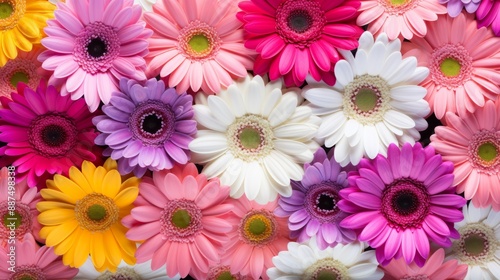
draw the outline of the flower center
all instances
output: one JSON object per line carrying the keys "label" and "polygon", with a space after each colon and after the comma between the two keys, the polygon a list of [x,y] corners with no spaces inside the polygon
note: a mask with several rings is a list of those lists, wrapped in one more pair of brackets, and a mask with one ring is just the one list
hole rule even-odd
{"label": "flower center", "polygon": [[207,37],[203,34],[200,34],[192,36],[188,43],[191,48],[191,50],[197,53],[202,53],[206,51],[206,50],[210,48],[210,43]]}
{"label": "flower center", "polygon": [[105,41],[98,37],[91,39],[87,46],[87,51],[89,55],[95,58],[98,58],[104,55],[107,51],[107,46]]}
{"label": "flower center", "polygon": [[169,105],[157,100],[148,100],[138,105],[133,113],[132,113],[128,124],[133,134],[135,139],[142,141],[144,145],[153,146],[162,146],[171,136],[174,130],[175,117],[174,113]]}
{"label": "flower center", "polygon": [[91,193],[76,202],[75,207],[75,216],[81,227],[92,232],[101,232],[107,230],[119,220],[119,209],[112,199],[100,193]]}
{"label": "flower center", "polygon": [[323,28],[326,22],[323,11],[319,2],[311,0],[288,0],[280,2],[282,3],[276,8],[276,29],[279,36],[289,44],[293,44],[301,48],[307,47],[320,38],[322,35]]}
{"label": "flower center", "polygon": [[430,204],[430,196],[426,188],[421,182],[408,178],[401,178],[396,180],[385,188],[382,195],[381,206],[382,213],[389,222],[389,226],[403,230],[409,228],[419,228],[429,212]]}
{"label": "flower center", "polygon": [[242,220],[240,226],[240,233],[244,241],[250,244],[257,245],[265,245],[273,241],[277,233],[277,227],[276,222],[273,216],[268,212],[264,210],[258,211],[253,211],[247,214]]}
{"label": "flower center", "polygon": [[211,266],[210,268],[205,279],[210,280],[239,280],[245,278],[240,276],[238,273],[233,275],[230,271],[230,267],[229,266],[221,265]]}
{"label": "flower center", "polygon": [[431,56],[431,61],[429,69],[430,71],[430,76],[433,82],[437,84],[438,88],[445,87],[449,89],[453,89],[462,85],[469,80],[472,74],[472,59],[468,51],[460,44],[446,44],[434,50]]}
{"label": "flower center", "polygon": [[441,62],[440,67],[441,71],[445,76],[450,77],[455,77],[459,75],[460,73],[461,67],[460,62],[453,58],[446,58]]}
{"label": "flower center", "polygon": [[11,77],[10,82],[13,87],[17,87],[17,84],[20,82],[26,83],[25,84],[29,82],[29,77],[27,73],[23,72],[15,72]]}
{"label": "flower center", "polygon": [[104,272],[95,279],[98,280],[140,280],[142,279],[140,275],[135,272],[132,268],[128,267],[119,267],[114,273],[107,271]]}
{"label": "flower center", "polygon": [[500,148],[500,137],[493,128],[492,130],[480,130],[471,138],[470,143],[468,149],[468,155],[469,161],[474,168],[477,172],[492,175],[498,174],[498,166],[500,166],[500,158],[499,154]]}
{"label": "flower center", "polygon": [[29,264],[31,265],[23,265],[15,268],[15,273],[11,274],[9,279],[16,280],[45,280],[47,279],[45,275],[41,269],[37,266],[33,264]]}
{"label": "flower center", "polygon": [[181,30],[179,31],[178,44],[178,49],[186,58],[202,62],[213,58],[218,52],[222,42],[215,28],[203,22],[197,20],[191,22]]}
{"label": "flower center", "polygon": [[303,275],[302,274],[303,279],[310,280],[344,280],[349,279],[347,267],[340,262],[332,258],[325,258],[317,261],[306,269]]}
{"label": "flower center", "polygon": [[35,51],[29,54],[35,56],[32,58],[23,58],[18,56],[15,60],[8,60],[6,64],[2,67],[0,67],[0,96],[5,96],[10,99],[11,92],[16,90],[18,82],[22,82],[26,84],[29,88],[35,88],[38,86],[41,76],[37,71],[40,65],[36,60],[36,56],[38,52]]}
{"label": "flower center", "polygon": [[224,272],[219,275],[218,275],[216,279],[219,280],[235,280],[236,278],[232,276],[232,274],[228,271],[226,271]]}
{"label": "flower center", "polygon": [[400,6],[405,4],[411,0],[389,0],[390,3],[394,6]]}
{"label": "flower center", "polygon": [[169,201],[165,206],[162,212],[162,217],[160,221],[161,225],[161,232],[167,240],[185,243],[191,242],[194,240],[194,236],[198,234],[202,228],[201,220],[202,216],[201,210],[199,208],[193,201],[183,199],[181,200],[177,200]]}
{"label": "flower center", "polygon": [[481,144],[478,148],[478,156],[484,161],[489,162],[493,160],[497,157],[498,153],[497,148],[494,144],[490,142],[488,142]]}
{"label": "flower center", "polygon": [[341,219],[345,217],[338,207],[337,202],[341,199],[338,193],[342,187],[330,181],[325,181],[319,184],[311,186],[306,193],[306,196],[304,204],[305,208],[310,214],[321,222],[321,223],[334,222]]}
{"label": "flower center", "polygon": [[469,265],[470,266],[479,266],[486,265],[487,263],[496,259],[495,254],[499,248],[500,242],[496,239],[495,230],[491,228],[483,223],[471,223],[457,230],[460,232],[460,239],[453,241],[453,245],[452,248],[457,257],[460,261]]}
{"label": "flower center", "polygon": [[15,229],[15,236],[18,237],[24,236],[27,232],[31,232],[33,225],[33,218],[37,219],[36,218],[36,214],[32,214],[32,211],[29,206],[25,204],[18,201],[16,204],[16,209],[13,211],[9,209],[8,201],[0,202],[0,217],[3,217],[3,224],[0,228],[0,239],[8,239],[11,233],[11,229]]}
{"label": "flower center", "polygon": [[5,19],[9,17],[13,14],[14,10],[11,4],[10,3],[2,2],[4,3],[0,3],[0,19]]}
{"label": "flower center", "polygon": [[401,15],[405,13],[410,10],[414,9],[421,0],[378,0],[379,5],[381,5],[389,15]]}
{"label": "flower center", "polygon": [[345,93],[343,99],[344,112],[348,117],[356,120],[362,124],[366,125],[376,123],[382,121],[385,113],[390,107],[389,105],[390,99],[390,88],[385,80],[378,76],[373,76],[366,74],[364,75],[354,77],[353,81],[345,86]]}
{"label": "flower center", "polygon": [[226,134],[228,141],[228,145],[229,149],[235,157],[239,158],[245,161],[255,161],[269,154],[273,150],[274,145],[272,140],[274,136],[271,126],[267,120],[257,115],[247,114],[235,120],[228,128]]}
{"label": "flower center", "polygon": [[26,10],[26,1],[6,0],[0,0],[0,31],[12,29],[17,26],[19,20],[23,17]]}
{"label": "flower center", "polygon": [[39,154],[49,158],[52,157],[60,157],[72,150],[78,140],[77,136],[78,132],[73,120],[62,114],[49,113],[44,115],[39,116],[32,121],[28,130],[29,141],[31,145]]}
{"label": "flower center", "polygon": [[[22,215],[17,211],[9,211],[9,212],[4,214],[4,223],[5,227],[13,228],[14,229],[18,229],[22,224]],[[15,215],[10,215],[13,214]]]}

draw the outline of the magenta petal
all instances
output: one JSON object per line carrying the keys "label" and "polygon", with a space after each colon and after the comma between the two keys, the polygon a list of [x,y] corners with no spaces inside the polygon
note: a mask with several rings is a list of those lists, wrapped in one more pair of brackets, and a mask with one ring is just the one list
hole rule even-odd
{"label": "magenta petal", "polygon": [[376,217],[380,215],[379,211],[365,211],[367,212],[356,213],[358,214],[353,214],[348,217],[347,217],[339,224],[342,226],[346,228],[354,229],[361,228],[365,226],[372,220],[376,218]]}
{"label": "magenta petal", "polygon": [[311,219],[307,225],[306,230],[308,236],[315,236],[318,231],[320,227],[320,223],[315,219]]}
{"label": "magenta petal", "polygon": [[384,228],[388,226],[388,222],[387,221],[381,214],[374,219],[370,221],[362,231],[359,236],[359,239],[365,241],[369,241],[380,235],[383,231]]}
{"label": "magenta petal", "polygon": [[416,247],[417,250],[422,257],[427,258],[429,254],[430,248],[430,246],[428,238],[423,229],[417,229],[413,232],[414,236],[414,239]]}
{"label": "magenta petal", "polygon": [[381,203],[380,197],[367,193],[356,192],[358,193],[353,193],[349,195],[348,199],[353,203],[361,207],[374,210],[379,209],[380,209]]}
{"label": "magenta petal", "polygon": [[402,253],[404,258],[408,265],[409,264],[413,261],[416,251],[416,249],[412,232],[410,229],[406,229],[403,233],[402,240]]}
{"label": "magenta petal", "polygon": [[337,226],[331,223],[326,223],[321,226],[322,235],[327,243],[331,244],[335,242],[340,238],[337,237],[341,237],[338,229]]}
{"label": "magenta petal", "polygon": [[447,224],[442,220],[433,215],[428,215],[425,219],[424,221],[429,227],[431,229],[435,232],[439,234],[444,236],[448,236],[450,233],[450,231]]}
{"label": "magenta petal", "polygon": [[395,229],[391,229],[391,232],[385,244],[384,249],[385,258],[388,259],[392,259],[397,252],[400,248],[401,244],[401,238],[402,234],[401,234]]}

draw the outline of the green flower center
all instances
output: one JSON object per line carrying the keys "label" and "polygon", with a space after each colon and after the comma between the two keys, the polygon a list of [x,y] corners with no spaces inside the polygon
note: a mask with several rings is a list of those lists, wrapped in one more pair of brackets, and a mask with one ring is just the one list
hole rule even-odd
{"label": "green flower center", "polygon": [[226,271],[222,273],[215,279],[218,280],[232,280],[236,279],[236,278],[232,276],[232,274],[228,271]]}
{"label": "green flower center", "polygon": [[470,235],[464,239],[464,248],[467,253],[471,255],[480,255],[484,252],[486,245],[486,240],[478,234],[472,234]]}
{"label": "green flower center", "polygon": [[355,98],[354,102],[358,109],[364,112],[368,112],[376,108],[377,104],[377,102],[379,98],[376,92],[370,88],[361,88],[356,95]]}
{"label": "green flower center", "polygon": [[247,149],[255,149],[259,147],[262,141],[259,130],[256,129],[252,127],[246,127],[240,132],[239,137],[242,146]]}
{"label": "green flower center", "polygon": [[22,216],[16,211],[13,212],[14,215],[10,215],[12,212],[8,211],[4,216],[4,224],[6,227],[10,227],[13,225],[14,225],[14,229],[17,229],[22,223]]}
{"label": "green flower center", "polygon": [[498,152],[496,147],[493,143],[489,142],[488,142],[481,144],[478,148],[478,156],[484,161],[489,162],[493,160],[498,156]]}
{"label": "green flower center", "polygon": [[197,34],[197,35],[192,36],[189,41],[188,44],[193,51],[197,53],[202,53],[206,51],[210,48],[210,43],[208,39],[205,35],[201,34]]}
{"label": "green flower center", "polygon": [[191,221],[191,217],[188,211],[184,209],[179,209],[174,212],[171,219],[172,223],[177,227],[181,229],[185,229],[186,228],[190,225]]}
{"label": "green flower center", "polygon": [[334,271],[328,270],[322,270],[318,272],[317,273],[316,280],[337,280],[338,276]]}
{"label": "green flower center", "polygon": [[87,217],[94,221],[100,221],[104,219],[106,217],[107,213],[106,209],[102,205],[97,204],[91,205],[87,210]]}
{"label": "green flower center", "polygon": [[400,6],[405,4],[410,1],[408,0],[389,0],[390,4],[393,6]]}
{"label": "green flower center", "polygon": [[24,72],[15,72],[12,76],[10,80],[11,85],[15,88],[19,82],[28,83],[29,81],[29,75]]}
{"label": "green flower center", "polygon": [[26,276],[22,276],[19,280],[34,280],[36,279],[31,276],[24,275]]}
{"label": "green flower center", "polygon": [[260,235],[264,233],[267,229],[267,226],[265,222],[259,219],[255,219],[255,220],[250,221],[248,228],[249,231],[254,235]]}
{"label": "green flower center", "polygon": [[0,19],[5,19],[9,17],[13,14],[14,10],[11,4],[9,3],[7,3],[3,2],[5,3],[0,3]]}
{"label": "green flower center", "polygon": [[442,61],[440,65],[440,69],[444,76],[449,77],[455,77],[459,75],[461,69],[461,65],[458,60],[457,60],[453,58],[447,58]]}

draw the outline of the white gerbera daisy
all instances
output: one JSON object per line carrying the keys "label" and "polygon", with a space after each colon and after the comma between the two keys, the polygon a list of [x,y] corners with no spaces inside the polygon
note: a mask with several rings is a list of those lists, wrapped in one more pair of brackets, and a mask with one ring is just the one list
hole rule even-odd
{"label": "white gerbera daisy", "polygon": [[126,264],[123,260],[118,266],[117,271],[113,273],[107,270],[103,272],[99,272],[95,269],[90,256],[85,263],[80,267],[77,276],[72,280],[87,280],[91,279],[100,280],[125,279],[136,280],[177,280],[181,278],[180,275],[176,275],[174,278],[171,278],[166,275],[166,267],[164,266],[156,270],[151,270],[151,260],[140,264],[132,265],[133,266]]}
{"label": "white gerbera daisy", "polygon": [[290,180],[300,180],[304,172],[302,164],[312,161],[314,153],[320,145],[313,140],[321,120],[313,115],[310,108],[305,106],[298,106],[302,101],[298,88],[289,88],[282,93],[282,81],[267,83],[259,76],[252,77],[247,76],[244,80],[233,84],[216,95],[212,95],[205,99],[198,95],[194,108],[196,120],[200,126],[196,138],[189,144],[193,162],[205,165],[202,172],[210,178],[219,176],[222,184],[231,186],[230,196],[237,199],[245,193],[248,198],[261,204],[265,204],[276,199],[278,194],[288,197],[292,192]]}
{"label": "white gerbera daisy", "polygon": [[460,234],[460,238],[453,241],[453,245],[449,248],[446,248],[446,259],[457,259],[460,263],[468,265],[468,271],[465,280],[486,279],[484,280],[497,279],[500,275],[500,213],[491,209],[491,207],[485,208],[477,208],[471,203],[463,208],[464,220],[455,224],[455,227]]}
{"label": "white gerbera daisy", "polygon": [[337,81],[334,87],[330,87],[323,83],[308,80],[309,85],[303,89],[302,94],[309,102],[314,114],[319,115],[322,119],[322,123],[318,130],[318,139],[324,142],[328,148],[336,145],[335,160],[345,167],[349,163],[357,165],[363,156],[373,159],[378,153],[386,155],[389,144],[393,143],[401,145],[406,142],[415,143],[420,137],[419,131],[427,129],[427,123],[424,117],[428,115],[430,111],[429,105],[423,98],[426,94],[426,89],[417,85],[427,77],[429,70],[425,67],[417,67],[417,61],[415,57],[402,58],[401,51],[401,42],[397,40],[389,42],[387,35],[383,33],[374,41],[373,35],[365,31],[359,39],[359,46],[355,58],[350,51],[340,51],[345,59],[337,62],[334,70]]}
{"label": "white gerbera daisy", "polygon": [[334,247],[329,247],[324,250],[320,250],[317,246],[315,236],[307,242],[302,244],[294,242],[288,243],[288,251],[282,251],[276,256],[272,258],[273,263],[275,267],[267,269],[267,274],[271,280],[276,279],[296,280],[325,279],[333,279],[372,280],[381,279],[384,273],[379,269],[374,250],[364,252],[366,245],[361,242],[354,242],[346,245],[338,244]]}

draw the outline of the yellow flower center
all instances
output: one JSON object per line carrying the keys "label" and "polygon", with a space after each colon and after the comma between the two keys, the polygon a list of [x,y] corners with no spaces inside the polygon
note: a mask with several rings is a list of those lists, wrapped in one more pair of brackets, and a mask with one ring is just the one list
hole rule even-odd
{"label": "yellow flower center", "polygon": [[477,152],[479,157],[484,161],[489,162],[493,160],[498,156],[498,152],[496,147],[493,143],[489,142],[487,142],[480,145]]}
{"label": "yellow flower center", "polygon": [[4,225],[7,227],[14,225],[14,229],[17,229],[22,223],[22,216],[16,211],[13,212],[14,216],[9,214],[13,213],[9,211],[4,216]]}
{"label": "yellow flower center", "polygon": [[2,2],[4,3],[0,3],[0,19],[5,19],[9,17],[13,14],[14,10],[11,4],[10,3]]}
{"label": "yellow flower center", "polygon": [[27,73],[23,72],[15,72],[11,77],[10,81],[11,85],[15,88],[19,82],[28,83],[29,81],[29,77]]}
{"label": "yellow flower center", "polygon": [[112,199],[102,194],[96,193],[92,193],[77,201],[75,205],[75,216],[81,227],[92,232],[101,232],[107,230],[119,220],[119,209]]}
{"label": "yellow flower center", "polygon": [[364,112],[369,112],[374,109],[376,108],[379,97],[377,95],[375,91],[369,88],[362,88],[358,90],[358,92],[355,97],[354,103],[355,103],[358,109]]}
{"label": "yellow flower center", "polygon": [[447,58],[442,61],[440,65],[440,69],[444,76],[449,77],[455,77],[459,75],[461,69],[461,65],[458,60],[457,60],[453,58]]}
{"label": "yellow flower center", "polygon": [[311,265],[307,268],[302,276],[303,279],[310,280],[342,280],[349,279],[347,268],[346,266],[337,260],[332,258],[325,258],[317,261]]}
{"label": "yellow flower center", "polygon": [[188,44],[190,46],[191,50],[197,53],[203,53],[208,50],[209,50],[210,46],[210,42],[207,37],[203,34],[199,34],[192,36],[189,41]]}
{"label": "yellow flower center", "polygon": [[242,228],[243,232],[243,235],[248,242],[261,244],[265,242],[270,241],[276,232],[274,223],[269,216],[264,213],[253,213],[248,216],[243,220],[243,224]]}
{"label": "yellow flower center", "polygon": [[410,1],[412,0],[389,0],[390,4],[393,6],[400,6],[405,4]]}
{"label": "yellow flower center", "polygon": [[262,141],[259,130],[256,129],[250,126],[243,128],[239,135],[240,141],[242,146],[247,149],[255,149],[259,147]]}
{"label": "yellow flower center", "polygon": [[17,26],[18,21],[24,16],[26,9],[26,1],[22,1],[18,0],[19,1],[9,0],[0,0],[0,31],[12,29]]}
{"label": "yellow flower center", "polygon": [[188,227],[191,223],[191,217],[188,211],[184,209],[177,209],[173,214],[171,220],[173,224],[177,227],[181,229],[184,229]]}

